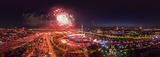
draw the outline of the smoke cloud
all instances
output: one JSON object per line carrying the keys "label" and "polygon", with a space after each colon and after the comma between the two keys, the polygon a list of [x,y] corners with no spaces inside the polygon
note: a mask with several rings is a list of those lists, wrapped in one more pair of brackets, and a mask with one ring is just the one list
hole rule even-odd
{"label": "smoke cloud", "polygon": [[53,20],[53,16],[52,18],[49,14],[36,14],[35,12],[33,13],[25,13],[27,14],[23,13],[22,16],[22,17],[24,21],[24,23],[23,21],[24,25],[34,26],[38,26],[50,24],[52,22],[49,22]]}

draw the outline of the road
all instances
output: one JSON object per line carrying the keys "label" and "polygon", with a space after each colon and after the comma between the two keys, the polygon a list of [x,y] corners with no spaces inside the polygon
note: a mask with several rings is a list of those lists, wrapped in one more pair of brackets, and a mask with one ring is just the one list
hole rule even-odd
{"label": "road", "polygon": [[[1,48],[0,49],[1,49],[0,53],[7,52],[7,51],[12,49],[13,48],[19,47],[20,46],[31,40],[32,40],[38,37],[37,35],[31,35],[26,37],[25,36],[25,41],[19,41],[21,40],[13,41],[9,42],[11,43],[7,43],[3,45],[0,45],[1,46],[3,47]],[[19,39],[21,39],[20,37]]]}
{"label": "road", "polygon": [[46,33],[45,37],[49,48],[51,53],[51,57],[56,57],[56,56],[52,48],[52,46],[47,36],[47,35]]}

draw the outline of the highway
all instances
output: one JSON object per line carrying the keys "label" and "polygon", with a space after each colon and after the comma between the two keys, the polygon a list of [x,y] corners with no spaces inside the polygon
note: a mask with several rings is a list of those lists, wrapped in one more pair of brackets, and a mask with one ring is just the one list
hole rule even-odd
{"label": "highway", "polygon": [[47,34],[45,35],[46,41],[47,43],[51,53],[51,57],[56,57],[56,56],[52,48],[52,46],[47,36]]}
{"label": "highway", "polygon": [[[1,50],[2,49],[2,51],[0,51],[0,53],[5,52],[7,52],[9,50],[14,49],[18,47],[19,47],[27,42],[28,42],[38,37],[37,35],[32,35],[25,37],[25,41],[19,41],[21,40],[13,41],[9,42],[11,43],[6,43],[5,45],[0,45],[1,46],[2,46]],[[21,37],[20,39],[22,40]]]}

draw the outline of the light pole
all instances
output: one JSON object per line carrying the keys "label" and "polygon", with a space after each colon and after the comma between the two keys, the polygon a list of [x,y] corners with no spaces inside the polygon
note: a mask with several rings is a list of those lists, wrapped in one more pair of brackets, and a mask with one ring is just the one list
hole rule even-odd
{"label": "light pole", "polygon": [[83,33],[83,25],[82,23],[81,27],[82,35]]}
{"label": "light pole", "polygon": [[83,49],[85,46],[84,47],[83,35],[83,23],[81,26],[82,37],[83,45]]}
{"label": "light pole", "polygon": [[83,44],[82,42],[83,47],[83,51],[86,57],[88,57],[88,55],[86,51],[86,48],[84,44],[83,37],[83,23],[81,26],[82,38]]}

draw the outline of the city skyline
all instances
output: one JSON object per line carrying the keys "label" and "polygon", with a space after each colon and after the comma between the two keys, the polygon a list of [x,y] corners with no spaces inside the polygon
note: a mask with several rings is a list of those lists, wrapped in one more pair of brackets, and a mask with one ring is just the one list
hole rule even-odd
{"label": "city skyline", "polygon": [[10,1],[4,0],[0,2],[0,57],[160,57],[160,6],[159,1],[122,1],[120,0],[116,1],[110,0],[112,1],[88,0],[68,0],[70,1],[64,0],[12,0]]}

